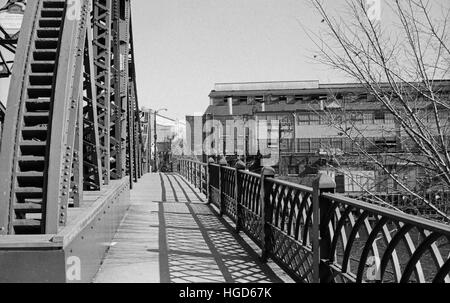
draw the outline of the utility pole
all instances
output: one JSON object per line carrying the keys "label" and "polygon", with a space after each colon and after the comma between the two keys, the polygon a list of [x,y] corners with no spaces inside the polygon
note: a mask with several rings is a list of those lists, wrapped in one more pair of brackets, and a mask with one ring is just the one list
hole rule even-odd
{"label": "utility pole", "polygon": [[162,108],[154,111],[154,167],[153,172],[157,172],[158,171],[157,162],[157,124],[156,120],[158,112],[163,111],[167,111],[167,109],[166,108]]}
{"label": "utility pole", "polygon": [[154,165],[153,172],[157,172],[157,122],[156,124],[157,111],[154,111]]}

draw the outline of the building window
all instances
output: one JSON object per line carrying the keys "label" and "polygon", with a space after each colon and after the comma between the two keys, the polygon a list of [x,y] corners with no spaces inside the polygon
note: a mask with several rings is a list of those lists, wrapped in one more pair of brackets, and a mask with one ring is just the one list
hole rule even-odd
{"label": "building window", "polygon": [[309,125],[309,114],[301,113],[303,114],[298,114],[298,124],[301,125]]}
{"label": "building window", "polygon": [[313,125],[319,125],[320,123],[320,116],[316,113],[311,113],[309,116],[310,120],[310,124]]}
{"label": "building window", "polygon": [[360,113],[351,113],[351,121],[355,123],[362,123],[363,121],[363,115]]}
{"label": "building window", "polygon": [[396,149],[397,145],[397,141],[395,137],[393,138],[376,138],[374,141],[375,146],[380,149],[387,150],[389,150]]}
{"label": "building window", "polygon": [[280,150],[287,151],[292,151],[293,148],[292,143],[293,140],[289,139],[280,139]]}
{"label": "building window", "polygon": [[314,152],[318,151],[321,147],[321,142],[319,138],[315,138],[311,139],[311,151]]}
{"label": "building window", "polygon": [[332,140],[332,148],[336,149],[340,149],[342,152],[343,148],[343,139],[341,138],[335,138],[333,139]]}
{"label": "building window", "polygon": [[360,94],[357,96],[357,100],[360,101],[367,101],[368,97],[368,95],[366,94]]}
{"label": "building window", "polygon": [[329,138],[322,138],[321,140],[320,138],[321,144],[321,148],[324,149],[330,149],[331,147],[331,139]]}
{"label": "building window", "polygon": [[385,113],[381,111],[376,111],[374,114],[374,120],[375,124],[384,124],[385,118]]}
{"label": "building window", "polygon": [[310,143],[309,139],[298,139],[298,147],[299,153],[310,153],[311,148],[310,147]]}
{"label": "building window", "polygon": [[353,148],[353,144],[352,139],[348,138],[345,138],[344,141],[344,150],[346,153],[350,153],[354,151]]}
{"label": "building window", "polygon": [[363,116],[363,123],[366,124],[373,124],[373,121],[374,117],[372,113],[364,113]]}
{"label": "building window", "polygon": [[385,122],[385,123],[389,123],[390,124],[394,123],[395,119],[394,120],[394,115],[391,113],[386,113],[384,118]]}

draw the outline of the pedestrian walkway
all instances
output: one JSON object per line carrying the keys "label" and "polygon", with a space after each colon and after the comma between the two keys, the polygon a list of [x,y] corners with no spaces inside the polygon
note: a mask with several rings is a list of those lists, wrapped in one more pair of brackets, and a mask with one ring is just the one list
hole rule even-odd
{"label": "pedestrian walkway", "polygon": [[131,205],[112,243],[109,251],[94,281],[98,283],[109,282],[179,283],[190,282],[225,282],[236,283],[283,282],[269,266],[260,262],[256,253],[242,237],[236,234],[227,221],[218,217],[212,206],[206,204],[205,197],[191,186],[184,178],[176,174],[161,174],[146,174],[131,192]]}

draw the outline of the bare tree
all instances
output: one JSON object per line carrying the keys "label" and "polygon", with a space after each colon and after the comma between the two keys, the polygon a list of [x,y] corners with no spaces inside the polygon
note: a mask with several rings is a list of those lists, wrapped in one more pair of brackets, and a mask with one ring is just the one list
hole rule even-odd
{"label": "bare tree", "polygon": [[[361,84],[371,99],[391,116],[393,128],[384,130],[383,138],[394,137],[401,146],[401,152],[387,152],[386,145],[375,142],[368,136],[365,127],[351,110],[353,99],[335,100],[344,104],[342,108],[326,111],[321,114],[327,117],[329,124],[338,129],[341,136],[351,141],[363,161],[375,167],[386,176],[385,184],[390,182],[397,191],[407,193],[430,207],[446,221],[450,221],[450,217],[423,193],[427,187],[431,188],[437,184],[442,185],[447,191],[450,187],[449,118],[450,106],[450,81],[443,80],[449,77],[450,63],[450,47],[448,29],[450,6],[446,1],[402,0],[384,1],[383,15],[389,16],[385,19],[376,20],[372,18],[366,0],[346,0],[346,13],[339,16],[327,9],[325,1],[317,0],[309,0],[321,18],[321,28],[319,32],[306,29],[307,33],[315,44],[318,52],[314,56],[315,60],[343,73],[347,77]],[[391,158],[420,168],[424,176],[421,190],[413,188],[386,164],[386,154]],[[367,192],[374,193],[374,189],[368,187]],[[336,163],[340,165],[338,157],[334,157]]]}

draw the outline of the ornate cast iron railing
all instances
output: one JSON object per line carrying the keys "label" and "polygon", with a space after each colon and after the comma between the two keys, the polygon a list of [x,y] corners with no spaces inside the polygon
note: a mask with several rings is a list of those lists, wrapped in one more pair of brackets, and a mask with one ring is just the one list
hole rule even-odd
{"label": "ornate cast iron railing", "polygon": [[235,222],[235,230],[245,232],[262,250],[262,260],[272,259],[295,280],[299,282],[421,282],[450,282],[450,226],[336,194],[334,181],[324,174],[319,174],[312,188],[276,179],[272,168],[263,168],[261,175],[246,171],[243,166],[238,163],[236,168],[228,167],[225,161],[207,164],[189,160],[180,160],[178,164],[178,172],[208,196],[208,201],[217,207],[221,215],[225,215]]}

